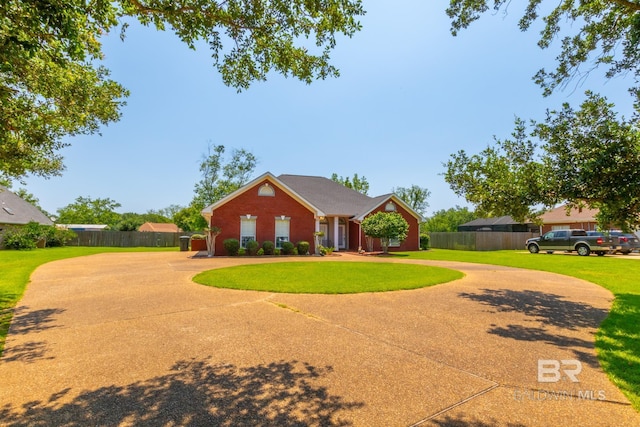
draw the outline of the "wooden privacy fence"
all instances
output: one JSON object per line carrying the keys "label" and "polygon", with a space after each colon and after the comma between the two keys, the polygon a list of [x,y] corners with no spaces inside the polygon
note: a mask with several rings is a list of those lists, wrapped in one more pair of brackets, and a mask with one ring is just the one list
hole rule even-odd
{"label": "wooden privacy fence", "polygon": [[179,246],[180,238],[184,233],[168,233],[148,232],[126,231],[75,231],[77,237],[68,242],[66,246],[82,246],[105,247],[175,247]]}
{"label": "wooden privacy fence", "polygon": [[487,231],[483,232],[434,232],[430,233],[430,248],[482,251],[499,250],[525,249],[525,242],[528,238],[540,236],[538,232],[492,232]]}

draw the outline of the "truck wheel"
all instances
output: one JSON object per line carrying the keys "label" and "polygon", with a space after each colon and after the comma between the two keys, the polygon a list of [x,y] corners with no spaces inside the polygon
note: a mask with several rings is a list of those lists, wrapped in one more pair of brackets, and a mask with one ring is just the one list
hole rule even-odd
{"label": "truck wheel", "polygon": [[590,255],[590,249],[588,246],[581,244],[576,247],[576,252],[577,250],[578,255],[582,256],[586,256]]}
{"label": "truck wheel", "polygon": [[529,252],[533,254],[537,254],[539,251],[539,247],[535,244],[530,244],[528,247]]}
{"label": "truck wheel", "polygon": [[597,252],[597,255],[600,256],[604,256],[605,254],[605,252],[604,251],[601,251]]}

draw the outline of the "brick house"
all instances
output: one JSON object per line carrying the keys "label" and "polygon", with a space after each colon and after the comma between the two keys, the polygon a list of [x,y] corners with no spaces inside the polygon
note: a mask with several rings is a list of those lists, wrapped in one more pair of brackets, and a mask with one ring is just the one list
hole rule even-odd
{"label": "brick house", "polygon": [[596,230],[597,224],[595,217],[599,211],[596,209],[584,208],[580,209],[572,208],[567,215],[566,205],[562,205],[546,212],[541,216],[542,223],[541,232],[543,234],[549,231],[563,229],[583,229],[588,231],[592,230]]}
{"label": "brick house", "polygon": [[[238,239],[243,247],[250,240],[256,240],[260,245],[265,241],[273,241],[278,248],[284,240],[292,242],[305,241],[310,242],[310,252],[315,253],[314,232],[324,232],[321,245],[334,248],[338,251],[356,251],[360,248],[366,249],[366,240],[360,224],[366,217],[379,211],[399,212],[409,224],[408,237],[403,241],[392,242],[389,251],[419,250],[419,224],[422,217],[392,193],[372,198],[324,177],[293,175],[281,175],[277,177],[267,172],[224,198],[203,209],[201,213],[210,226],[221,228],[221,233],[216,239],[215,254],[225,254],[223,241],[229,238]],[[380,245],[376,238],[373,251],[381,250]]]}

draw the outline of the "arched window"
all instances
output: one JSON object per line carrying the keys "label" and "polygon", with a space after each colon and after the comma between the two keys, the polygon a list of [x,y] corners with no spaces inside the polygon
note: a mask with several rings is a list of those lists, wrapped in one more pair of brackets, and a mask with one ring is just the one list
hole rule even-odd
{"label": "arched window", "polygon": [[385,211],[390,212],[394,212],[398,209],[396,209],[396,205],[392,202],[394,201],[390,201],[386,204],[385,209]]}
{"label": "arched window", "polygon": [[258,195],[261,196],[271,196],[271,197],[275,196],[275,192],[274,188],[267,183],[266,183],[260,187],[258,191]]}

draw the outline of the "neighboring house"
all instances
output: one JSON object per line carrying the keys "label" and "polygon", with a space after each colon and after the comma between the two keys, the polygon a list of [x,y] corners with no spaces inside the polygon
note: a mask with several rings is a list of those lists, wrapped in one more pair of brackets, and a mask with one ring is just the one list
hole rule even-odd
{"label": "neighboring house", "polygon": [[523,232],[538,231],[539,227],[532,223],[520,223],[516,221],[510,216],[502,216],[495,218],[480,218],[458,226],[458,231],[477,231],[510,232]]}
{"label": "neighboring house", "polygon": [[146,222],[139,227],[138,231],[143,232],[151,232],[172,233],[177,233],[182,231],[176,224],[168,223],[158,223]]}
{"label": "neighboring house", "polygon": [[3,186],[0,186],[0,231],[8,226],[21,226],[33,221],[43,225],[53,225],[53,221],[49,218],[39,209],[33,205],[27,202]]}
{"label": "neighboring house", "polygon": [[108,229],[109,225],[99,224],[57,224],[56,226],[62,229],[66,229],[74,231],[103,231]]}
{"label": "neighboring house", "polygon": [[569,211],[569,216],[567,213],[566,206],[562,205],[544,213],[541,217],[543,224],[541,232],[543,234],[549,231],[561,229],[583,229],[589,231],[596,230],[597,224],[595,217],[599,211],[596,209],[582,208],[581,210],[574,208]]}
{"label": "neighboring house", "polygon": [[[408,237],[403,241],[390,246],[389,250],[419,250],[419,224],[422,217],[394,194],[370,197],[323,177],[292,175],[281,175],[277,177],[267,172],[219,201],[203,209],[201,213],[210,225],[221,229],[221,233],[216,239],[215,254],[226,254],[222,241],[231,238],[238,239],[243,247],[251,239],[261,244],[265,241],[273,241],[279,248],[284,241],[293,242],[306,241],[310,243],[310,253],[315,251],[314,233],[319,232],[325,233],[320,244],[338,251],[345,250],[354,251],[367,246],[360,224],[367,216],[380,211],[399,212],[409,224]],[[376,241],[373,250],[380,250],[379,241]]]}

